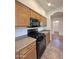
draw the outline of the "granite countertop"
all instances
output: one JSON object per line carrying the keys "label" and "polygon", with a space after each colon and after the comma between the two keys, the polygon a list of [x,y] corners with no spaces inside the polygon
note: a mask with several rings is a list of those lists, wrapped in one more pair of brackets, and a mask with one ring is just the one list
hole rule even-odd
{"label": "granite countertop", "polygon": [[20,51],[22,49],[35,41],[37,40],[35,39],[30,37],[26,37],[28,38],[25,38],[18,40],[15,41],[15,51],[16,53]]}

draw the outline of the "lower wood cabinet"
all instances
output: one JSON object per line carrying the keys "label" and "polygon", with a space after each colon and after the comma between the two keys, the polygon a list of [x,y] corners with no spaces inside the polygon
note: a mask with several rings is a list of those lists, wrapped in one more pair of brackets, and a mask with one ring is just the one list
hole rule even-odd
{"label": "lower wood cabinet", "polygon": [[42,34],[43,32],[46,36],[46,47],[50,42],[50,31],[43,31]]}
{"label": "lower wood cabinet", "polygon": [[15,55],[15,59],[21,59],[18,57],[20,57],[19,53],[18,51]]}
{"label": "lower wood cabinet", "polygon": [[47,37],[47,46],[50,42],[50,32],[48,32]]}
{"label": "lower wood cabinet", "polygon": [[34,42],[32,43],[19,51],[20,52],[16,54],[16,58],[14,59],[37,59],[36,52],[36,42]]}
{"label": "lower wood cabinet", "polygon": [[21,59],[36,59],[36,51],[34,50],[36,50],[35,46],[24,55],[19,58]]}

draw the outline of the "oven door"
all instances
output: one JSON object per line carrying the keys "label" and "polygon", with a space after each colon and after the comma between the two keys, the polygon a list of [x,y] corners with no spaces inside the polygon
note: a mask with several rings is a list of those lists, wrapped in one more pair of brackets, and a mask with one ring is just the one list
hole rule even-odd
{"label": "oven door", "polygon": [[38,42],[37,43],[37,59],[41,59],[40,58],[42,55],[46,47],[46,39],[44,39]]}

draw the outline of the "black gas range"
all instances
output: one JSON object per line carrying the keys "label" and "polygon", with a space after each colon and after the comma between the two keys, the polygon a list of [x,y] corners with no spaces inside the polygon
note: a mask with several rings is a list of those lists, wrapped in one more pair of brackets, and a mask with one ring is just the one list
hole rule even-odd
{"label": "black gas range", "polygon": [[37,59],[40,59],[46,47],[46,37],[44,33],[39,33],[37,29],[29,29],[28,32],[28,36],[36,39],[36,47],[37,55]]}

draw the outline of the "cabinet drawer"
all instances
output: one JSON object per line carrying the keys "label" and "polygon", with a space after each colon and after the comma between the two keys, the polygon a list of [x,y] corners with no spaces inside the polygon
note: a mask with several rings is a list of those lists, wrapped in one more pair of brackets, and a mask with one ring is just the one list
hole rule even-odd
{"label": "cabinet drawer", "polygon": [[35,46],[36,46],[36,42],[34,42],[32,43],[26,47],[24,48],[20,51],[20,55],[24,55],[26,53]]}
{"label": "cabinet drawer", "polygon": [[36,47],[35,46],[31,48],[33,49],[30,49],[27,53],[22,56],[20,56],[20,59],[36,59]]}
{"label": "cabinet drawer", "polygon": [[15,59],[19,59],[20,56],[18,51],[16,54],[15,52]]}

